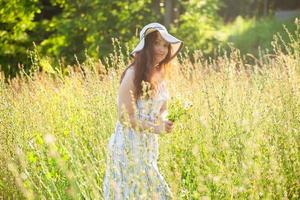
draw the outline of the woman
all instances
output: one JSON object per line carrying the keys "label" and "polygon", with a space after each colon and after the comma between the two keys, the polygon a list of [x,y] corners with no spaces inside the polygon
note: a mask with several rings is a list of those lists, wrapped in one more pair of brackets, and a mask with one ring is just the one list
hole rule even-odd
{"label": "woman", "polygon": [[140,33],[140,42],[131,54],[134,58],[133,63],[122,73],[118,95],[118,115],[119,119],[116,125],[115,131],[110,138],[108,146],[108,157],[103,186],[104,195],[105,199],[172,199],[172,194],[167,184],[157,168],[158,150],[158,134],[167,133],[171,133],[173,126],[172,122],[162,117],[166,110],[166,102],[169,97],[165,81],[170,62],[177,54],[182,46],[182,42],[168,33],[165,27],[158,23],[152,23],[145,26]]}

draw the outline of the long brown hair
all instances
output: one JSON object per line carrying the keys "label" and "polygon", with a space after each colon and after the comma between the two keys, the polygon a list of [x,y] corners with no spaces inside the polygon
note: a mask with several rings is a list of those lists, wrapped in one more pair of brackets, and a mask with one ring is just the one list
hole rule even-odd
{"label": "long brown hair", "polygon": [[[155,31],[148,34],[145,39],[145,43],[144,47],[141,51],[136,53],[134,57],[133,63],[128,66],[124,71],[121,76],[120,84],[121,83],[126,72],[129,67],[134,66],[134,84],[135,86],[134,97],[136,101],[140,96],[144,96],[148,98],[155,94],[157,90],[157,83],[151,79],[155,71],[154,62],[154,44],[155,40],[159,37],[159,31]],[[159,64],[157,68],[164,71],[164,78],[167,78],[169,73],[170,68],[171,54],[171,43],[168,46],[168,52],[165,58]],[[143,82],[149,85],[149,90],[143,91]],[[148,94],[144,94],[145,91]]]}

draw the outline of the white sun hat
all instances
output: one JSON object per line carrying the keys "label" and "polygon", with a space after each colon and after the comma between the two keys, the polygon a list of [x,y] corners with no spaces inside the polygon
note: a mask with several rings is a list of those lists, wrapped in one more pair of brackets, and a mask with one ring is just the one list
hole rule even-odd
{"label": "white sun hat", "polygon": [[135,48],[130,54],[130,55],[134,56],[135,54],[136,53],[140,51],[144,48],[145,40],[146,35],[147,35],[152,32],[157,31],[159,32],[163,39],[171,44],[171,60],[174,56],[175,57],[182,47],[183,43],[182,41],[169,34],[166,28],[162,25],[158,23],[151,23],[147,25],[143,27],[143,28],[140,32],[140,40],[138,44]]}

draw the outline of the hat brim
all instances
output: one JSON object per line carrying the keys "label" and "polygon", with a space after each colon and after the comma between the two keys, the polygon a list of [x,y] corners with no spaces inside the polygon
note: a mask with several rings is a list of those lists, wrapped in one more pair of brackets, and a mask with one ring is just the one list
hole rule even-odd
{"label": "hat brim", "polygon": [[[183,42],[170,34],[167,32],[159,30],[157,30],[160,34],[164,40],[171,44],[171,59],[173,59],[178,53],[181,49],[183,45]],[[142,38],[138,44],[135,48],[130,54],[132,56],[136,55],[134,54],[140,51],[144,48],[145,42],[145,38]]]}

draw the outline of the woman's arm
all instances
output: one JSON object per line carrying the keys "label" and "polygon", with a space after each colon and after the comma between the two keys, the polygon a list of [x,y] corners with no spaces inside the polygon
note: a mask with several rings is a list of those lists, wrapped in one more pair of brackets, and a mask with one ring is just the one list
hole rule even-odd
{"label": "woman's arm", "polygon": [[135,89],[133,79],[134,81],[134,70],[132,69],[128,69],[120,85],[118,93],[118,116],[119,120],[125,124],[129,125],[132,128],[139,131],[151,130],[155,132],[155,133],[159,133],[164,130],[163,129],[163,125],[162,123],[156,124],[147,120],[143,120],[143,121],[137,119],[135,115],[136,106],[134,96],[134,91]]}
{"label": "woman's arm", "polygon": [[160,110],[159,115],[161,120],[166,120],[167,114],[167,101],[165,101],[162,106]]}
{"label": "woman's arm", "polygon": [[165,111],[167,110],[167,101],[165,101],[162,106],[160,110],[160,114],[161,114]]}

